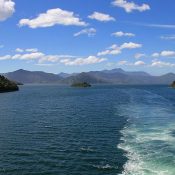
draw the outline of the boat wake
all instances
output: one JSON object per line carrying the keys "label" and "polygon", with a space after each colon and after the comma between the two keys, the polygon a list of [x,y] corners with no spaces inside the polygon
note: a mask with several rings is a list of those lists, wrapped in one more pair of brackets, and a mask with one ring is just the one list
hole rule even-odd
{"label": "boat wake", "polygon": [[[121,131],[122,135],[121,142],[118,146],[118,148],[123,150],[127,153],[125,155],[128,159],[123,168],[122,175],[175,175],[175,166],[174,168],[175,160],[175,122],[173,106],[170,101],[163,97],[153,93],[146,91],[133,89],[132,92],[127,92],[130,94],[130,102],[126,105],[121,105],[119,110],[122,114],[128,118],[128,123],[126,127]],[[142,93],[142,95],[139,94]]]}

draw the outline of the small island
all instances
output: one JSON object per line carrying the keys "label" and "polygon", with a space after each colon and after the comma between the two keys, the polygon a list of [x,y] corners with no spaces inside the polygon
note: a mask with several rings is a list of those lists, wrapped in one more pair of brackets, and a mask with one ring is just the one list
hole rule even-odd
{"label": "small island", "polygon": [[171,85],[172,88],[175,88],[175,81],[173,81],[173,83]]}
{"label": "small island", "polygon": [[70,86],[74,87],[78,87],[82,88],[91,87],[91,84],[90,84],[86,82],[81,82],[77,83],[74,83]]}
{"label": "small island", "polygon": [[14,82],[9,80],[3,76],[0,75],[0,93],[9,92],[16,91],[20,90],[19,89],[18,85]]}

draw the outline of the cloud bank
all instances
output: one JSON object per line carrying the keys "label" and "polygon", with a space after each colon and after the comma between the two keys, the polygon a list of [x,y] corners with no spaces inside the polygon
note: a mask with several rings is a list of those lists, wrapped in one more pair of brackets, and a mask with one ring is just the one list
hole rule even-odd
{"label": "cloud bank", "polygon": [[15,3],[11,0],[0,0],[0,21],[4,21],[10,17],[12,16],[15,11]]}

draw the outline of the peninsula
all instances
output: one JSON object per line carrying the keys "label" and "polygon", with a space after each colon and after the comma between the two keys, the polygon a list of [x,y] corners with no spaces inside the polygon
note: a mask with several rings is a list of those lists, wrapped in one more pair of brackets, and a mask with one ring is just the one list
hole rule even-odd
{"label": "peninsula", "polygon": [[9,80],[3,76],[0,75],[0,93],[7,92],[18,91],[19,89],[16,83],[12,81]]}

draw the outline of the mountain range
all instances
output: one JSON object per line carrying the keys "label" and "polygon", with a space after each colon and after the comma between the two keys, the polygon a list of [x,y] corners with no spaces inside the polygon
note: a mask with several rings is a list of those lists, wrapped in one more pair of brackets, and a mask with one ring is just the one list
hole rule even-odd
{"label": "mountain range", "polygon": [[124,71],[124,70],[120,68],[110,70],[94,71],[78,73],[69,74],[65,73],[55,74],[38,71],[29,71],[21,69],[16,71],[3,74],[6,77],[11,80],[25,84],[70,84],[78,82],[85,82],[93,84],[109,84],[130,85],[142,85],[171,84],[175,79],[175,75],[174,73],[170,73],[159,76],[154,76],[149,74],[145,72],[138,71],[132,72]]}

